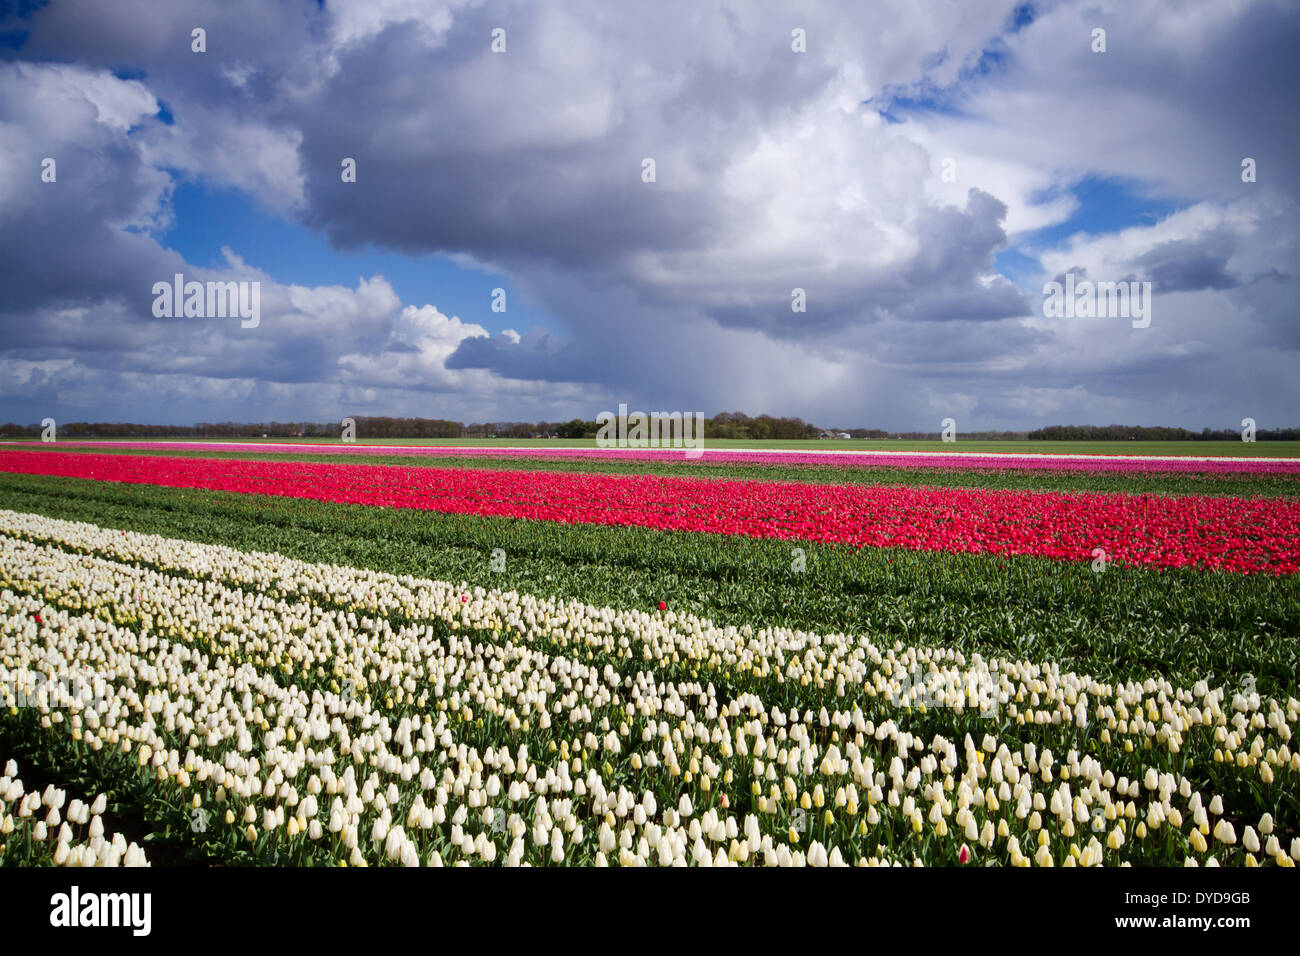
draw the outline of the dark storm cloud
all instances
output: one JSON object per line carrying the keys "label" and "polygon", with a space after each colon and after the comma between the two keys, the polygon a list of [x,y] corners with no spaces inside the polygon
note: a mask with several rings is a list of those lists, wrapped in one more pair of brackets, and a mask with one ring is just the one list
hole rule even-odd
{"label": "dark storm cloud", "polygon": [[1205,289],[1223,290],[1233,288],[1240,284],[1239,280],[1228,272],[1228,261],[1234,249],[1231,235],[1221,231],[1193,239],[1179,240],[1162,243],[1135,261],[1145,268],[1156,292],[1195,291]]}
{"label": "dark storm cloud", "polygon": [[541,378],[560,381],[586,377],[574,367],[572,350],[559,343],[543,330],[538,329],[521,336],[477,336],[464,339],[456,350],[445,362],[448,369],[491,369],[506,378],[528,379]]}

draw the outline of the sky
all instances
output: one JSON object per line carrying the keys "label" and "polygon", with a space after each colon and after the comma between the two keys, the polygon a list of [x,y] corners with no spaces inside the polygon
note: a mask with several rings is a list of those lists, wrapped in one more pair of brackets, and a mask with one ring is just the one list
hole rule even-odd
{"label": "sky", "polygon": [[[1296,294],[1300,5],[1292,0],[878,1],[870,2],[413,0],[0,0],[0,421],[331,421],[370,414],[474,421],[590,419],[614,409],[798,416],[822,426],[937,431],[951,417],[961,432],[1111,423],[1236,428],[1248,416],[1262,429],[1300,425],[1300,317]],[[155,284],[182,281],[257,283],[259,318],[159,314]],[[1118,314],[1045,315],[1046,284],[1150,283],[1148,325]]]}

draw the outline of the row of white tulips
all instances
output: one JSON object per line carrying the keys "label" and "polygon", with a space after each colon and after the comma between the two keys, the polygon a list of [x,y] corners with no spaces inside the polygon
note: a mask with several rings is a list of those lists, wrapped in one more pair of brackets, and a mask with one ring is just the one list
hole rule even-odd
{"label": "row of white tulips", "polygon": [[88,803],[76,798],[69,801],[65,791],[50,785],[42,792],[25,790],[15,762],[11,759],[6,764],[0,780],[0,865],[47,865],[74,867],[149,866],[144,851],[133,842],[127,842],[120,833],[106,834],[102,815],[106,807],[106,798],[102,793]]}
{"label": "row of white tulips", "polygon": [[[960,654],[874,645],[851,636],[726,628],[683,616],[620,611],[330,566],[0,511],[0,563],[7,620],[0,664],[0,692],[34,702],[44,731],[67,734],[90,752],[117,747],[154,771],[188,811],[238,832],[260,852],[282,846],[295,858],[328,855],[353,863],[547,862],[828,864],[990,859],[1024,865],[1123,863],[1129,859],[1292,864],[1300,846],[1265,814],[1246,822],[1228,811],[1186,760],[1188,747],[1213,748],[1217,774],[1248,776],[1264,789],[1296,786],[1300,763],[1287,744],[1300,703],[1150,681],[1114,686],[1031,662],[964,660]],[[904,729],[923,716],[922,695],[955,729],[926,741]],[[1042,738],[1085,741],[1060,758],[1031,741],[1011,747],[997,732],[1016,729]],[[714,689],[722,681],[746,689],[726,699]]]}
{"label": "row of white tulips", "polygon": [[[607,636],[617,630],[624,648],[640,642],[641,658],[704,661],[704,670],[717,655],[707,648],[728,647],[749,629],[714,629],[705,621],[571,604],[558,608],[525,595],[476,592],[473,597],[447,584],[326,566],[146,536],[129,536],[61,522],[59,543],[86,548],[95,540],[106,552],[168,570],[185,570],[207,581],[233,581],[252,589],[216,589],[206,595],[219,606],[208,609],[204,619],[223,626],[222,607],[260,610],[263,642],[250,647],[256,657],[269,649],[290,619],[299,630],[287,651],[298,665],[338,658],[335,624],[356,629],[356,608],[382,616],[365,624],[386,639],[384,613],[396,611],[421,620],[445,620],[452,626],[511,633],[532,641],[549,639],[616,654]],[[778,684],[787,678],[824,685],[833,677],[839,697],[864,676],[864,661],[875,667],[867,676],[867,692],[895,703],[988,710],[990,705],[1017,723],[1105,722],[1097,728],[1103,744],[1114,734],[1142,743],[1150,737],[1176,754],[1190,726],[1213,727],[1222,757],[1259,768],[1265,778],[1287,761],[1278,749],[1260,751],[1265,739],[1249,731],[1244,714],[1253,713],[1250,724],[1265,722],[1288,741],[1297,701],[1270,702],[1265,716],[1258,693],[1231,695],[1232,718],[1225,716],[1226,693],[1200,682],[1188,692],[1157,680],[1115,687],[1028,662],[965,662],[960,654],[895,648],[881,652],[862,640],[771,630],[749,638],[762,662],[756,673],[770,674],[772,657],[786,664],[774,674]],[[387,639],[365,648],[368,656],[351,662],[349,680],[365,682],[367,665],[387,684],[409,686],[420,662]],[[163,633],[191,633],[205,623],[182,612],[169,594],[160,608],[137,607],[142,626]],[[272,596],[284,590],[349,602],[347,614],[331,613],[301,600],[293,608]],[[752,670],[753,657],[711,669]],[[708,647],[686,647],[682,635],[697,635]],[[1095,713],[1089,714],[1089,694],[1096,703]]]}

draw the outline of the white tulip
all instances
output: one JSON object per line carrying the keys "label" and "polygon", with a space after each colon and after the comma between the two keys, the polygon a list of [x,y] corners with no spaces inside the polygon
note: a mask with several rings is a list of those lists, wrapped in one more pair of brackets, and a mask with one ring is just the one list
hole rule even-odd
{"label": "white tulip", "polygon": [[1260,849],[1260,845],[1258,837],[1253,827],[1247,825],[1244,830],[1243,835],[1243,845],[1246,850],[1252,853],[1257,853]]}
{"label": "white tulip", "polygon": [[[394,826],[390,831],[388,829],[385,844],[385,854],[389,860],[399,860],[402,848],[405,843],[405,836],[400,826]],[[375,839],[382,839],[376,835]]]}

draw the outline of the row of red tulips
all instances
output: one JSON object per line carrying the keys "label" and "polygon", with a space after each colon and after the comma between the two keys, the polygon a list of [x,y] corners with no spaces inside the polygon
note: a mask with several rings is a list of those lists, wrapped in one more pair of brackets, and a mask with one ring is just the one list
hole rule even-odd
{"label": "row of red tulips", "polygon": [[1300,504],[1291,499],[1025,492],[909,487],[866,487],[754,481],[725,481],[656,476],[625,476],[374,465],[86,454],[66,455],[0,450],[0,471],[294,497],[336,502],[573,523],[632,525],[670,530],[845,543],[861,546],[1038,556],[1073,561],[1095,561],[1095,548],[1105,552],[1104,561],[1159,567],[1193,567],[1251,573],[1291,574],[1300,568]]}

